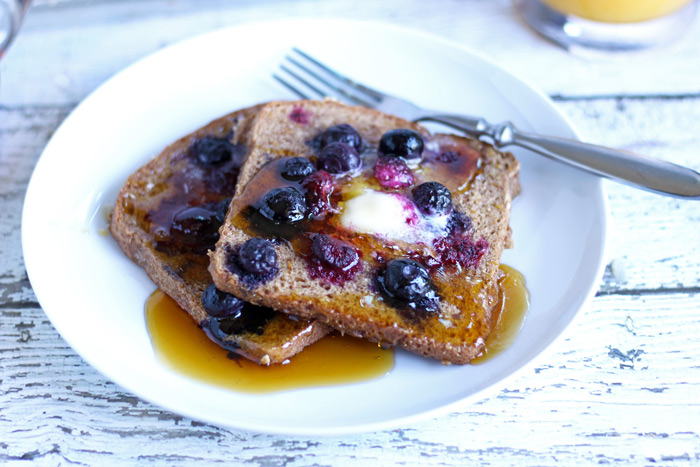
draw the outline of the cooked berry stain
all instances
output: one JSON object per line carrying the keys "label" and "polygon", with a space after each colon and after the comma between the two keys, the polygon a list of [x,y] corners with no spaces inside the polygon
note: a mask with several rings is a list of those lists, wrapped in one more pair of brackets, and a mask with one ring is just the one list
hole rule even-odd
{"label": "cooked berry stain", "polygon": [[432,243],[442,266],[446,265],[459,267],[460,269],[464,269],[477,267],[478,263],[488,250],[489,244],[484,238],[475,241],[469,236],[456,235],[437,239]]}
{"label": "cooked berry stain", "polygon": [[435,160],[442,163],[449,164],[458,161],[460,157],[459,153],[453,151],[444,151],[440,153],[435,158]]}
{"label": "cooked berry stain", "polygon": [[298,124],[303,125],[308,124],[310,120],[311,114],[301,106],[295,106],[289,115],[290,120],[291,120]]}

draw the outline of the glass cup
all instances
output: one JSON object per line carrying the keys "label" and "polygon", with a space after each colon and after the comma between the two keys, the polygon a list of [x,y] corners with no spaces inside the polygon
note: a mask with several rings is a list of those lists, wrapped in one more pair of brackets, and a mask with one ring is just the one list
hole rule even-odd
{"label": "glass cup", "polygon": [[698,0],[514,0],[516,7],[526,22],[539,33],[572,52],[612,54],[619,52],[639,51],[653,47],[664,45],[678,38],[693,22],[698,5]]}
{"label": "glass cup", "polygon": [[0,58],[2,58],[14,38],[17,34],[25,14],[29,7],[30,0],[0,0]]}

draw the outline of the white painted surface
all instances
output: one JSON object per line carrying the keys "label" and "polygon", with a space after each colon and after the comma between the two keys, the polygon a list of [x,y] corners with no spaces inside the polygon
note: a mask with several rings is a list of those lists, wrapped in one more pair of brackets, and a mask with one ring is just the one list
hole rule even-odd
{"label": "white painted surface", "polygon": [[495,396],[450,415],[391,431],[330,438],[283,437],[231,431],[174,415],[131,396],[90,368],[57,334],[37,304],[24,270],[19,233],[23,195],[34,165],[48,138],[75,104],[110,76],[139,57],[183,38],[220,27],[271,18],[308,16],[360,18],[396,22],[451,38],[496,59],[502,66],[552,95],[585,139],[642,152],[700,169],[700,25],[668,51],[622,61],[590,62],[569,56],[540,39],[522,25],[506,0],[366,1],[186,1],[182,0],[110,1],[37,1],[21,35],[0,66],[0,401],[0,461],[33,460],[37,465],[180,464],[309,465],[465,465],[469,464],[524,465],[587,464],[595,463],[684,465],[700,462],[700,239],[700,203],[664,198],[609,183],[611,209],[609,263],[598,296],[555,349]]}

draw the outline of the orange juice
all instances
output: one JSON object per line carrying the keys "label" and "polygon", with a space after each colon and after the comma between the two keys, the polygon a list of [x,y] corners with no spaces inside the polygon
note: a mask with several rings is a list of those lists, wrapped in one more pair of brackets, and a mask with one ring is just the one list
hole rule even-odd
{"label": "orange juice", "polygon": [[628,23],[645,21],[661,17],[673,12],[690,3],[692,0],[541,0],[553,9],[565,14],[570,14],[593,21],[613,23]]}

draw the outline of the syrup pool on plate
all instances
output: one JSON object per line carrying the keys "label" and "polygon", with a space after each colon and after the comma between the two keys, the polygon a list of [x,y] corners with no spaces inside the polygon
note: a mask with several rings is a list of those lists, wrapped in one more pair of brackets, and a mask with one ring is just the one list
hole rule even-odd
{"label": "syrup pool on plate", "polygon": [[375,343],[348,336],[330,335],[309,346],[284,365],[262,366],[229,352],[210,340],[185,311],[180,308],[177,303],[158,289],[149,298],[146,305],[146,322],[157,357],[166,364],[181,373],[201,381],[238,391],[262,393],[305,387],[314,387],[345,384],[370,380],[386,374],[394,367],[394,351],[381,348]]}
{"label": "syrup pool on plate", "polygon": [[[149,298],[146,305],[146,322],[156,355],[162,362],[181,373],[201,381],[234,390],[258,393],[271,392],[306,387],[316,387],[354,383],[378,378],[390,372],[394,366],[394,353],[392,349],[383,349],[375,343],[352,337],[332,334],[309,346],[284,365],[260,366],[242,357],[237,357],[209,339],[184,310],[173,300],[158,289]],[[488,340],[484,352],[471,363],[482,364],[497,355],[511,344],[521,327],[529,305],[528,294],[522,274],[510,267],[501,264],[504,275],[500,280],[501,293],[496,311],[496,326]]]}
{"label": "syrup pool on plate", "polygon": [[509,347],[515,339],[523,323],[529,307],[529,294],[525,285],[525,278],[521,273],[513,268],[502,264],[500,268],[505,274],[500,278],[499,283],[500,292],[499,301],[494,311],[495,315],[495,325],[487,340],[485,348],[479,356],[473,360],[471,364],[481,364],[495,357]]}

